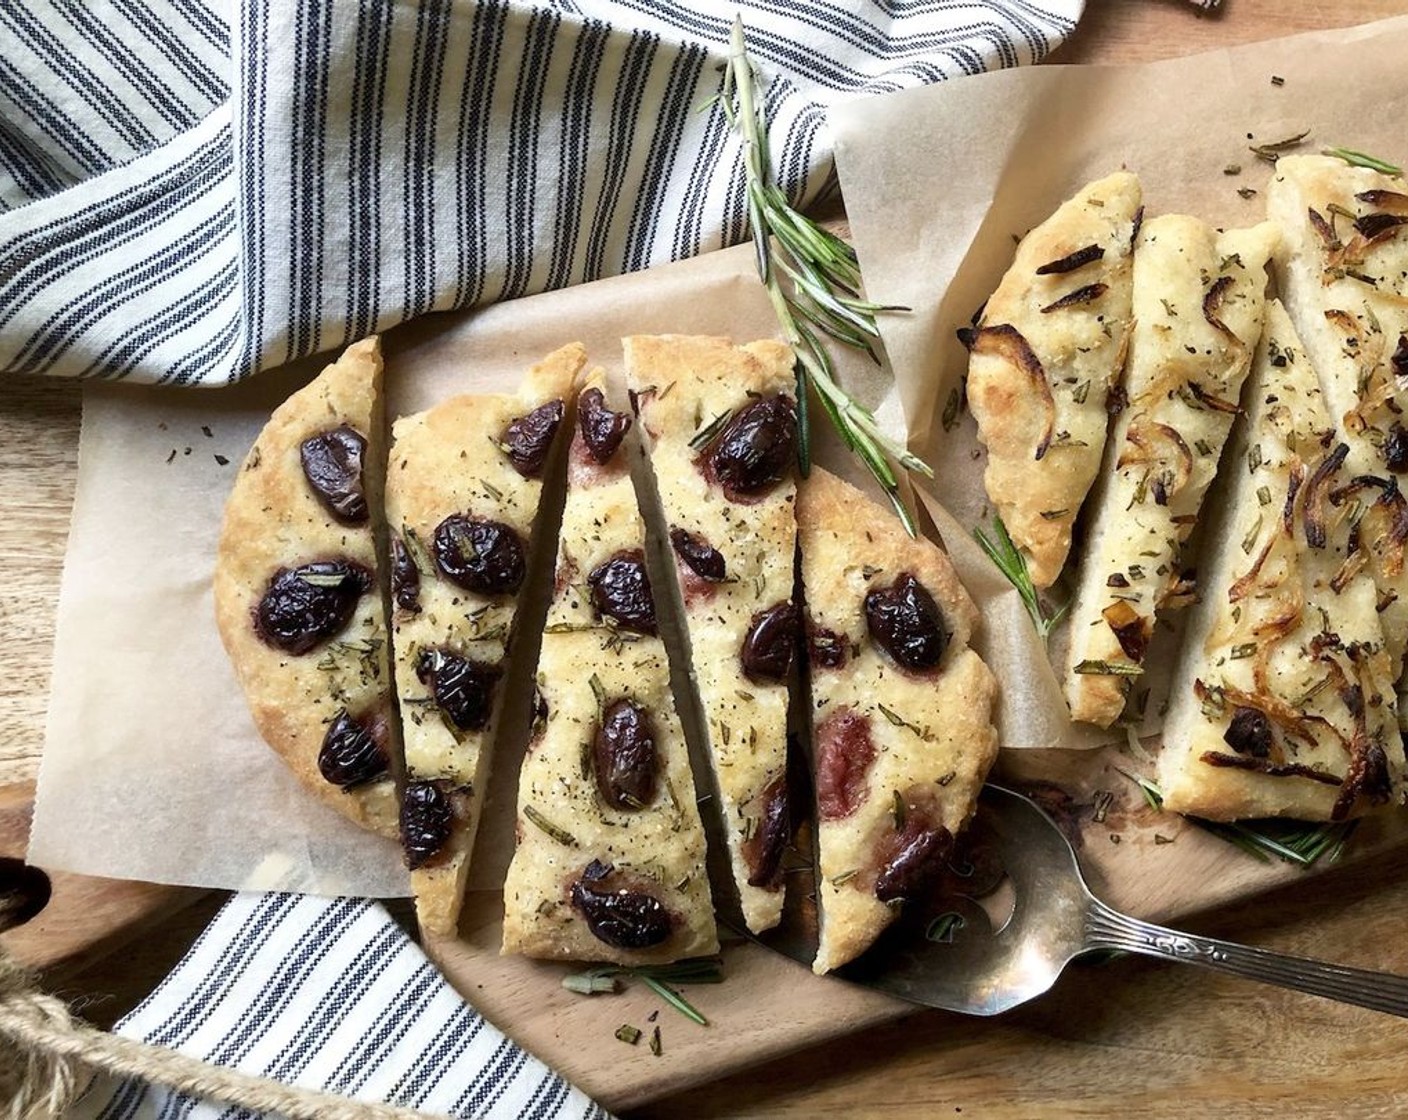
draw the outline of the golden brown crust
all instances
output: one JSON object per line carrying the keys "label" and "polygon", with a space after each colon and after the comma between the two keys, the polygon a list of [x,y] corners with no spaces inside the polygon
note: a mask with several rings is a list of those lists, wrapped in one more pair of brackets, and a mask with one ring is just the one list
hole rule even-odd
{"label": "golden brown crust", "polygon": [[[538,687],[544,714],[529,745],[519,777],[518,843],[506,880],[503,952],[548,959],[600,960],[626,964],[660,963],[717,952],[718,944],[705,865],[705,843],[683,731],[670,688],[668,659],[660,637],[613,624],[593,607],[589,574],[621,555],[644,554],[645,530],[626,462],[632,443],[622,443],[604,465],[590,460],[579,430],[569,454],[569,479],[557,560],[557,590],[547,618],[538,667]],[[604,711],[622,700],[644,712],[653,744],[653,796],[639,804],[609,804],[591,760]],[[633,949],[595,936],[581,908],[573,905],[573,890],[593,863],[612,868],[605,884],[645,892],[670,912],[672,929],[660,942]],[[606,388],[601,370],[586,379],[582,391]]]}
{"label": "golden brown crust", "polygon": [[[1279,162],[1267,193],[1268,214],[1283,231],[1277,259],[1286,307],[1314,364],[1339,438],[1349,446],[1347,468],[1352,475],[1394,476],[1387,461],[1390,448],[1408,454],[1403,432],[1401,379],[1408,368],[1408,224],[1408,190],[1403,181],[1326,156],[1288,156]],[[1375,537],[1370,564],[1384,605],[1382,616],[1395,678],[1401,677],[1404,649],[1408,639],[1408,564],[1403,563],[1403,541],[1369,526]]]}
{"label": "golden brown crust", "polygon": [[[929,541],[909,538],[891,514],[839,479],[815,467],[799,491],[798,520],[808,621],[813,630],[835,635],[846,652],[845,664],[832,668],[812,660],[813,720],[820,729],[833,714],[862,722],[874,751],[853,810],[839,817],[823,812],[818,825],[820,942],[814,970],[822,974],[861,954],[896,916],[897,911],[875,896],[877,863],[901,826],[894,807],[897,793],[913,815],[926,811],[929,822],[955,836],[969,821],[985,777],[997,754],[997,732],[991,721],[997,682],[968,644],[978,620],[977,608],[959,582],[947,555]],[[868,632],[864,603],[869,591],[892,586],[906,573],[918,580],[937,602],[951,635],[942,659],[933,670],[907,672],[879,648]],[[824,775],[818,774],[818,791],[828,788]]]}
{"label": "golden brown crust", "polygon": [[356,562],[375,574],[377,566],[371,523],[349,526],[338,523],[317,499],[303,474],[299,446],[308,437],[346,423],[368,439],[364,463],[375,464],[384,458],[379,401],[382,365],[378,340],[374,336],[348,347],[338,361],[275,410],[242,466],[226,506],[214,577],[216,622],[259,732],[309,790],[352,820],[387,837],[396,837],[396,799],[392,775],[345,791],[324,780],[317,759],[329,724],[345,708],[355,717],[389,710],[387,631],[381,597],[375,585],[361,597],[352,620],[337,637],[300,656],[287,654],[264,642],[254,630],[253,613],[276,571],[320,559],[341,558]]}
{"label": "golden brown crust", "polygon": [[[565,401],[586,359],[582,345],[573,343],[554,352],[530,370],[518,394],[460,396],[395,422],[387,480],[386,510],[389,530],[404,542],[420,573],[416,609],[397,607],[393,614],[398,694],[404,730],[407,781],[438,781],[453,791],[457,817],[442,853],[411,873],[421,927],[445,936],[454,934],[489,775],[490,751],[498,725],[499,705],[494,702],[488,722],[478,730],[458,730],[442,714],[417,670],[422,652],[443,650],[477,663],[503,668],[519,600],[517,595],[483,595],[450,582],[429,557],[437,527],[452,513],[499,522],[516,533],[527,556],[540,544],[534,531],[543,484],[542,476],[524,478],[497,443],[510,422],[551,401]],[[493,693],[496,702],[504,684],[501,677]],[[571,419],[567,415],[560,425],[559,439]]]}
{"label": "golden brown crust", "polygon": [[1160,608],[1181,579],[1180,548],[1196,521],[1232,422],[1263,319],[1267,261],[1276,244],[1276,230],[1270,223],[1219,234],[1195,217],[1164,214],[1143,224],[1134,261],[1134,325],[1125,384],[1128,401],[1111,432],[1112,455],[1097,496],[1070,615],[1065,691],[1073,718],[1108,728],[1120,715],[1132,683],[1137,681]]}
{"label": "golden brown crust", "polygon": [[739,654],[756,615],[791,600],[794,580],[795,484],[790,472],[765,494],[735,502],[699,466],[700,451],[690,441],[716,421],[760,398],[782,396],[790,403],[795,382],[791,349],[768,339],[737,347],[727,339],[689,336],[639,336],[624,339],[627,381],[636,396],[665,523],[718,550],[725,565],[726,581],[699,587],[699,581],[677,557],[674,568],[683,603],[692,660],[728,829],[730,854],[745,920],[756,933],[774,926],[781,917],[781,884],[753,885],[745,844],[758,828],[767,807],[767,790],[786,770],[787,682],[755,679],[744,672]]}
{"label": "golden brown crust", "polygon": [[[1167,809],[1215,820],[1278,816],[1321,821],[1403,801],[1403,751],[1374,583],[1345,505],[1329,497],[1352,480],[1309,361],[1280,304],[1272,301],[1250,381],[1246,425],[1237,438],[1232,461],[1247,468],[1234,471],[1224,496],[1223,531],[1202,561],[1202,600],[1190,620],[1164,726],[1158,778]],[[1378,754],[1384,770],[1365,769],[1366,786],[1356,792],[1345,781],[1359,757],[1368,763]]]}
{"label": "golden brown crust", "polygon": [[971,338],[967,398],[988,452],[984,478],[986,490],[1015,544],[1025,556],[1034,585],[1043,589],[1056,582],[1070,549],[1072,527],[1099,468],[1107,424],[1106,399],[1123,363],[1131,315],[1131,258],[1134,227],[1142,196],[1137,177],[1122,171],[1088,185],[1021,241],[1012,265],[989,300]]}

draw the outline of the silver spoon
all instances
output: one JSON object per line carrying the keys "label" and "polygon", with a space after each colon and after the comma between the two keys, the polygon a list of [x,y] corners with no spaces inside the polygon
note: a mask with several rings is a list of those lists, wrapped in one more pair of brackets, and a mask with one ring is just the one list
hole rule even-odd
{"label": "silver spoon", "polygon": [[[973,827],[996,854],[1011,890],[1012,914],[994,930],[984,909],[971,899],[957,899],[949,912],[890,932],[869,952],[837,975],[919,1004],[980,1016],[992,1016],[1031,1000],[1049,990],[1069,962],[1084,953],[1117,950],[1188,963],[1408,1018],[1408,977],[1335,965],[1180,932],[1124,915],[1098,900],[1086,886],[1074,850],[1061,830],[1041,808],[1021,794],[991,784],[984,789]],[[809,965],[817,948],[814,903],[791,899],[782,926],[758,939],[765,945]]]}

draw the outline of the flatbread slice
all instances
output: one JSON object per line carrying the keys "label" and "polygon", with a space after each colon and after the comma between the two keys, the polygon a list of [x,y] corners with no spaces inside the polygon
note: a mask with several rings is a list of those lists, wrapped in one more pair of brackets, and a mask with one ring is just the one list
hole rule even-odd
{"label": "flatbread slice", "polygon": [[1166,215],[1144,222],[1136,245],[1134,268],[1134,320],[1125,386],[1128,402],[1111,433],[1111,457],[1095,506],[1070,616],[1065,691],[1073,718],[1107,728],[1120,716],[1132,685],[1141,672],[1158,611],[1183,590],[1179,550],[1195,524],[1237,409],[1239,396],[1263,322],[1267,264],[1278,236],[1273,224],[1218,233],[1193,216]]}
{"label": "flatbread slice", "polygon": [[791,348],[768,340],[736,347],[726,339],[683,336],[625,338],[626,376],[637,407],[674,558],[676,582],[726,828],[733,872],[746,922],[755,933],[773,927],[780,920],[782,903],[781,858],[787,815],[787,743],[788,683],[799,618],[793,598],[795,541],[795,417],[793,359]]}
{"label": "flatbread slice", "polygon": [[378,339],[372,337],[349,346],[337,361],[276,409],[242,465],[226,506],[214,577],[214,601],[218,628],[260,734],[306,786],[327,803],[364,827],[394,838],[397,816],[393,761],[398,753],[391,713],[386,616],[381,596],[372,517],[379,505],[380,463],[385,462],[381,396],[382,365]]}
{"label": "flatbread slice", "polygon": [[944,866],[954,838],[969,821],[986,774],[997,756],[997,733],[991,721],[997,682],[970,644],[979,615],[944,553],[928,541],[910,539],[890,513],[843,481],[815,467],[799,491],[798,516],[807,617],[818,817],[820,941],[813,971],[822,974],[855,958],[897,917],[897,902],[920,895]]}
{"label": "flatbread slice", "polygon": [[656,607],[645,565],[645,530],[626,462],[630,417],[609,407],[600,370],[588,377],[578,403],[578,428],[570,452],[569,481],[558,551],[555,589],[538,662],[538,717],[519,778],[517,846],[505,881],[503,951],[542,958],[610,961],[625,964],[659,963],[716,952],[718,943],[705,864],[705,845],[683,731],[671,693],[669,662],[658,632]]}
{"label": "flatbread slice", "polygon": [[1133,244],[1142,212],[1140,182],[1132,173],[1119,172],[1088,185],[1022,239],[1011,267],[989,300],[973,330],[962,332],[970,351],[966,396],[988,454],[984,477],[986,492],[1020,551],[1036,588],[1048,588],[1059,576],[1070,549],[1072,527],[1098,471],[1107,431],[1107,399],[1121,372],[1130,331]]}
{"label": "flatbread slice", "polygon": [[1308,820],[1338,820],[1380,805],[1403,804],[1404,752],[1398,728],[1391,665],[1376,605],[1376,587],[1356,541],[1363,515],[1343,499],[1354,488],[1346,444],[1338,440],[1313,369],[1280,303],[1271,302],[1249,387],[1249,405],[1219,514],[1224,528],[1202,563],[1202,601],[1192,615],[1163,733],[1158,779],[1167,809],[1215,820],[1279,816]]}
{"label": "flatbread slice", "polygon": [[584,348],[572,343],[531,368],[518,394],[460,396],[395,422],[385,501],[393,559],[393,626],[397,688],[405,743],[406,783],[401,812],[401,830],[421,927],[443,936],[454,935],[489,773],[490,757],[500,714],[498,697],[529,557],[543,531],[538,514],[543,487],[574,379],[586,362]]}
{"label": "flatbread slice", "polygon": [[1404,561],[1408,511],[1399,488],[1408,474],[1408,421],[1404,414],[1408,381],[1408,187],[1403,180],[1323,156],[1289,156],[1279,161],[1268,191],[1268,213],[1283,232],[1277,258],[1286,306],[1318,374],[1337,437],[1350,447],[1346,464],[1351,475],[1377,478],[1378,500],[1362,495],[1371,510],[1360,528],[1378,587],[1385,634],[1396,680],[1402,678],[1404,649],[1408,639],[1408,567]]}

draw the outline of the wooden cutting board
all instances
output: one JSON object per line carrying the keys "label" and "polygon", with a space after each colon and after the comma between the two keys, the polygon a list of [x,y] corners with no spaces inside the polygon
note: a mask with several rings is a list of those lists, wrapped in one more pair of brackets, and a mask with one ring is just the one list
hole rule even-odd
{"label": "wooden cutting board", "polygon": [[[814,976],[808,968],[748,941],[725,943],[722,985],[684,988],[685,996],[710,1020],[707,1028],[694,1025],[636,981],[620,994],[585,997],[562,989],[561,977],[579,968],[499,956],[502,903],[496,892],[472,894],[457,939],[431,941],[425,948],[458,990],[490,1020],[613,1111],[634,1107],[801,1049],[915,1012],[914,1005],[836,978]],[[1052,784],[1070,797],[1066,820],[1078,834],[1081,863],[1093,890],[1111,904],[1139,917],[1166,922],[1325,872],[1329,864],[1305,870],[1286,863],[1264,863],[1178,817],[1152,810],[1125,772],[1132,768],[1127,749],[1109,748],[1093,753],[1017,752],[1004,759],[1002,779],[1017,785]],[[1343,863],[1362,861],[1408,841],[1408,821],[1383,817],[1360,822]],[[626,1023],[648,1034],[656,1024],[662,1028],[662,1055],[652,1055],[643,1037],[634,1047],[615,1038],[615,1030]]]}

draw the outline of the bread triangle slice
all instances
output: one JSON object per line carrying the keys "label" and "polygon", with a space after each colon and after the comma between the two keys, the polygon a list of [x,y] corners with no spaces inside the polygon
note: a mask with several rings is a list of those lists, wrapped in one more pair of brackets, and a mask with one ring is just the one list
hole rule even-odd
{"label": "bread triangle slice", "polygon": [[405,745],[406,781],[401,810],[401,828],[421,928],[443,936],[454,935],[487,784],[492,747],[500,717],[499,696],[519,606],[519,593],[528,560],[544,530],[538,518],[545,466],[561,429],[574,379],[585,364],[585,349],[574,343],[557,350],[529,371],[518,394],[464,395],[395,421],[387,481],[386,510],[393,552],[393,625],[397,687]]}
{"label": "bread triangle slice", "polygon": [[633,442],[621,442],[631,418],[610,408],[600,370],[587,377],[578,405],[579,425],[572,444],[555,582],[538,665],[538,717],[519,777],[517,845],[504,885],[503,951],[543,958],[611,961],[624,964],[659,963],[718,951],[705,856],[706,847],[684,735],[670,687],[670,669],[645,565],[646,533],[627,463]]}
{"label": "bread triangle slice", "polygon": [[1013,262],[971,332],[963,332],[970,351],[966,396],[987,452],[984,486],[1014,543],[1024,555],[1034,586],[1045,589],[1055,582],[1066,562],[1074,523],[1099,469],[1107,432],[1107,395],[1120,378],[1131,322],[1133,242],[1142,212],[1140,184],[1132,173],[1119,172],[1087,185],[1022,239]]}
{"label": "bread triangle slice", "polygon": [[785,842],[788,686],[797,619],[793,598],[795,541],[795,419],[793,359],[790,347],[768,340],[735,347],[728,339],[687,336],[640,336],[624,339],[627,380],[637,406],[670,545],[687,634],[693,680],[697,685],[742,912],[749,928],[758,933],[778,924],[783,900],[780,856]]}
{"label": "bread triangle slice", "polygon": [[[930,542],[909,538],[892,514],[837,477],[815,467],[798,492],[798,517],[808,629],[818,811],[819,881],[816,888],[821,934],[813,971],[824,974],[861,954],[897,916],[896,903],[924,888],[930,875],[942,870],[954,838],[968,822],[998,747],[992,716],[997,682],[970,643],[979,615],[945,553]],[[878,638],[897,609],[903,619],[918,613],[938,618],[942,634],[909,644],[901,660]]]}
{"label": "bread triangle slice", "polygon": [[1325,402],[1339,438],[1349,446],[1347,466],[1353,475],[1377,477],[1383,488],[1380,501],[1360,530],[1369,545],[1395,678],[1401,678],[1408,633],[1408,566],[1403,559],[1408,523],[1401,487],[1408,478],[1408,423],[1404,416],[1403,378],[1408,378],[1408,186],[1401,180],[1327,156],[1288,156],[1279,161],[1267,192],[1268,213],[1283,232],[1277,258],[1286,306],[1320,378]]}
{"label": "bread triangle slice", "polygon": [[1073,718],[1108,728],[1119,716],[1143,665],[1158,611],[1181,585],[1180,548],[1196,522],[1228,434],[1263,321],[1267,263],[1278,238],[1273,224],[1218,233],[1193,216],[1166,215],[1144,222],[1136,247],[1134,267],[1134,326],[1126,374],[1127,404],[1115,422],[1104,478],[1096,500],[1069,620],[1065,691]]}
{"label": "bread triangle slice", "polygon": [[1248,408],[1224,491],[1219,536],[1210,542],[1200,567],[1201,600],[1190,620],[1165,722],[1158,780],[1167,809],[1215,820],[1279,816],[1308,820],[1340,819],[1376,806],[1403,802],[1404,753],[1396,716],[1391,663],[1376,606],[1377,592],[1359,540],[1364,509],[1372,494],[1354,495],[1353,477],[1312,367],[1281,304],[1272,301],[1248,389]]}
{"label": "bread triangle slice", "polygon": [[[241,467],[227,503],[214,576],[214,600],[218,628],[260,733],[306,787],[328,804],[366,828],[395,838],[397,814],[393,764],[398,752],[391,712],[387,633],[374,538],[374,518],[379,511],[380,464],[385,462],[381,397],[382,361],[377,337],[352,344],[309,385],[290,396],[273,413]],[[331,484],[330,497],[320,497],[303,465],[307,457]],[[298,624],[311,611],[330,623],[316,634]]]}

